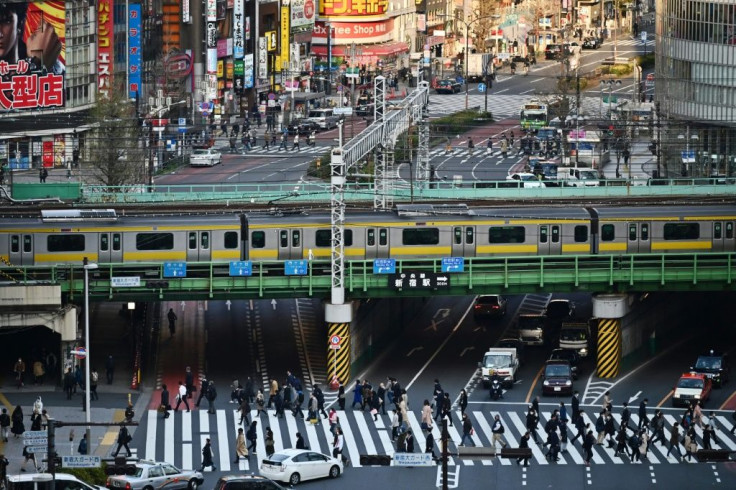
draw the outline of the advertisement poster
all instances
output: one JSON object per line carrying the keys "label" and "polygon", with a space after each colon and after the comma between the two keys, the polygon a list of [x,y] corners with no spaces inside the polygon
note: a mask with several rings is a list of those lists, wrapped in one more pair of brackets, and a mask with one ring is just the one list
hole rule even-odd
{"label": "advertisement poster", "polygon": [[65,139],[65,135],[54,135],[54,167],[59,168],[64,167],[65,163],[66,143]]}
{"label": "advertisement poster", "polygon": [[253,75],[254,69],[254,54],[247,54],[244,59],[244,88],[253,88],[254,84],[254,79]]}
{"label": "advertisement poster", "polygon": [[65,44],[65,4],[63,0],[55,1],[16,3],[0,3],[0,74],[0,110],[22,110],[64,106]]}
{"label": "advertisement poster", "polygon": [[235,59],[242,59],[244,55],[245,37],[245,23],[244,6],[244,0],[234,0],[233,13],[233,55]]}
{"label": "advertisement poster", "polygon": [[98,0],[97,7],[97,19],[98,29],[97,36],[98,46],[97,50],[98,80],[98,89],[101,95],[105,97],[109,96],[112,87],[113,57],[113,0]]}
{"label": "advertisement poster", "polygon": [[128,26],[129,24],[128,37],[129,52],[128,59],[128,98],[135,99],[140,89],[142,81],[141,72],[141,64],[142,60],[141,51],[141,4],[129,4],[129,13]]}

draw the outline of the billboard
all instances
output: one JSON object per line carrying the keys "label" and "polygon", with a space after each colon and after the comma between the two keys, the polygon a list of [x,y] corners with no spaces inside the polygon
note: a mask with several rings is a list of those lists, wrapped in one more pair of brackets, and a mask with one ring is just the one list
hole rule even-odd
{"label": "billboard", "polygon": [[298,30],[311,28],[314,24],[315,20],[315,4],[314,0],[291,0],[290,6],[291,8],[291,28]]}
{"label": "billboard", "polygon": [[356,16],[358,17],[382,15],[387,13],[388,0],[324,0],[319,3],[319,13],[320,17]]}
{"label": "billboard", "polygon": [[244,56],[245,36],[244,29],[245,28],[244,21],[244,0],[235,0],[233,11],[233,40],[234,49],[233,54],[235,59],[242,59]]}
{"label": "billboard", "polygon": [[142,82],[141,71],[142,58],[141,53],[141,4],[130,4],[128,15],[128,44],[129,48],[128,59],[128,88],[129,98],[134,99],[140,91]]}
{"label": "billboard", "polygon": [[113,65],[114,60],[113,55],[113,0],[97,0],[97,25],[98,29],[97,36],[98,41],[97,45],[98,89],[101,95],[106,97],[109,95],[111,88]]}
{"label": "billboard", "polygon": [[0,110],[20,110],[53,107],[62,107],[64,102],[65,44],[65,0],[18,3],[0,3]]}

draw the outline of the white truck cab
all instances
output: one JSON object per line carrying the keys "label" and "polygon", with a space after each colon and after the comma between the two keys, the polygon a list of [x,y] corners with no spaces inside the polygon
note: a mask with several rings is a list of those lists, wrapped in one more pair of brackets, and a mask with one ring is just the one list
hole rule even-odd
{"label": "white truck cab", "polygon": [[590,328],[587,322],[563,322],[561,326],[559,342],[560,349],[575,350],[582,359],[590,355]]}
{"label": "white truck cab", "polygon": [[592,168],[574,167],[576,168],[559,168],[558,171],[557,179],[561,185],[565,186],[582,187],[597,187],[601,185],[600,181],[600,177],[597,170]]}
{"label": "white truck cab", "polygon": [[481,371],[481,375],[484,386],[490,385],[491,379],[495,373],[500,379],[503,386],[509,388],[513,387],[519,365],[516,348],[489,348],[484,355],[483,360],[478,364]]}

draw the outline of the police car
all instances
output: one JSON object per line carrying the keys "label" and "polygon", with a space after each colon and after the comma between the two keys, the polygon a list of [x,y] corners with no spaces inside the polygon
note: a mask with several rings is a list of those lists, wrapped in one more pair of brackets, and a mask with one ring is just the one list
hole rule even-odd
{"label": "police car", "polygon": [[689,373],[684,373],[679,379],[674,389],[672,400],[673,406],[688,406],[699,401],[703,404],[710,396],[712,389],[712,381],[705,375],[691,372]]}

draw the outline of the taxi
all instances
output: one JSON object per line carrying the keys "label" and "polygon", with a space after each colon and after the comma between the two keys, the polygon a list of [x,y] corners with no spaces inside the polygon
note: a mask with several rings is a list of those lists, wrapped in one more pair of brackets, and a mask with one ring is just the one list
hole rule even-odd
{"label": "taxi", "polygon": [[673,406],[687,406],[698,401],[702,404],[709,399],[712,389],[712,381],[706,375],[691,372],[689,373],[684,373],[679,379],[674,389],[672,400]]}

